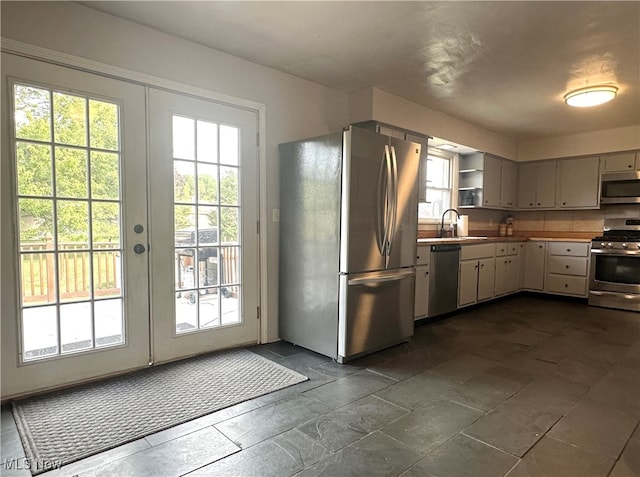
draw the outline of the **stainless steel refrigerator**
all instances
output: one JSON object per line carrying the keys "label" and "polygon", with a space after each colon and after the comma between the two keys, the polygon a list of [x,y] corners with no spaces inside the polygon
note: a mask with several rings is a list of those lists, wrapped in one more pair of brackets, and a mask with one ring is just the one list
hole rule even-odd
{"label": "stainless steel refrigerator", "polygon": [[340,362],[408,340],[413,334],[415,270],[417,224],[418,174],[421,145],[352,126],[342,132],[280,145],[279,335],[282,339],[333,358]]}

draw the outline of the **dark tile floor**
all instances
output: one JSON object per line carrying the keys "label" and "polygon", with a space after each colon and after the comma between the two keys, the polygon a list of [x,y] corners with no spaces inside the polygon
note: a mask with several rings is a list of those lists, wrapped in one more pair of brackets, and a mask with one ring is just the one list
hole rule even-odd
{"label": "dark tile floor", "polygon": [[[640,476],[640,314],[590,307],[585,304],[535,296],[516,296],[474,308],[434,323],[418,324],[414,338],[410,342],[343,365],[285,342],[250,348],[258,353],[307,375],[311,380],[175,427],[45,474],[49,476],[257,476],[261,477],[312,476],[470,476],[621,477]],[[2,461],[24,456],[11,414],[2,408]],[[6,470],[1,475],[29,475],[28,471]]]}

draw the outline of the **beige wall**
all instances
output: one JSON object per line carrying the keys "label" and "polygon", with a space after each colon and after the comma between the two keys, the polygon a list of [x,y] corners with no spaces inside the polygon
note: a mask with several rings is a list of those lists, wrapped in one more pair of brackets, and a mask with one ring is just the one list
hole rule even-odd
{"label": "beige wall", "polygon": [[465,122],[443,113],[417,104],[375,88],[369,88],[349,94],[349,121],[353,122],[373,119],[382,122],[420,133],[441,138],[486,152],[491,152],[499,156],[515,160],[517,153],[516,142],[510,139],[493,132]]}
{"label": "beige wall", "polygon": [[573,135],[546,137],[533,140],[517,141],[471,124],[375,88],[369,88],[349,94],[349,121],[354,122],[372,119],[447,140],[486,152],[520,162],[527,161],[598,154],[610,152],[640,149],[640,125]]}
{"label": "beige wall", "polygon": [[587,155],[618,151],[635,150],[640,149],[640,125],[566,136],[553,137],[519,142],[517,157],[519,161],[526,161]]}
{"label": "beige wall", "polygon": [[[149,75],[266,105],[266,187],[268,216],[279,204],[279,183],[278,144],[338,130],[347,124],[348,94],[282,73],[158,31],[104,14],[72,2],[1,2],[1,32],[3,37],[46,48]],[[279,245],[278,224],[267,220],[267,269],[268,339],[278,339],[278,255]]]}

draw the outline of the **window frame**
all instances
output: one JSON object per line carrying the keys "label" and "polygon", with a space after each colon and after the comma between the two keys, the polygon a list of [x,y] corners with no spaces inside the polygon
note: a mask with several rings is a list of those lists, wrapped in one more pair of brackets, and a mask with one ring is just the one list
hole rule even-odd
{"label": "window frame", "polygon": [[[425,179],[427,182],[429,178],[429,157],[434,157],[442,159],[446,159],[450,161],[450,188],[429,187],[428,181],[425,188],[425,197],[421,197],[419,203],[426,203],[426,191],[430,189],[433,190],[449,190],[451,195],[450,208],[458,208],[458,195],[457,191],[458,187],[459,157],[457,153],[443,150],[428,146],[427,150],[426,165],[426,175]],[[440,224],[442,217],[420,217],[418,208],[418,225],[429,224]]]}

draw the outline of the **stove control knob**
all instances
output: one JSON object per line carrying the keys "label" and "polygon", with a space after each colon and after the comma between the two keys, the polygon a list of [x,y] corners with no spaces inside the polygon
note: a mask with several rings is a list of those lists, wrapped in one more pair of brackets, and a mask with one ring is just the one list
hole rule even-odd
{"label": "stove control knob", "polygon": [[603,242],[601,242],[600,245],[601,247],[605,247],[605,243]]}
{"label": "stove control knob", "polygon": [[613,248],[613,244],[612,242],[608,242],[606,245],[607,248]]}
{"label": "stove control knob", "polygon": [[627,243],[622,243],[622,248],[627,249],[628,247]]}

